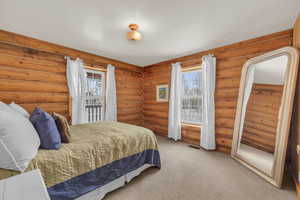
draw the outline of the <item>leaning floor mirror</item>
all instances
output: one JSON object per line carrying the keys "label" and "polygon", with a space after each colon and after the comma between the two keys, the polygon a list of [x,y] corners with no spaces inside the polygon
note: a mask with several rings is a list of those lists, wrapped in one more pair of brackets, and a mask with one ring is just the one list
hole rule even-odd
{"label": "leaning floor mirror", "polygon": [[298,52],[295,48],[289,47],[285,47],[257,57],[249,59],[243,67],[237,107],[232,148],[231,156],[235,159],[277,187],[281,187],[283,178],[290,124],[292,113],[297,76],[299,57]]}

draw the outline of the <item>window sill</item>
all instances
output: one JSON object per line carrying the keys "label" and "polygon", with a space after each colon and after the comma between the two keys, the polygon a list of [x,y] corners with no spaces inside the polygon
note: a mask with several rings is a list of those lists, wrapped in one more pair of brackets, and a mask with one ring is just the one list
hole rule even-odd
{"label": "window sill", "polygon": [[181,125],[184,126],[195,127],[200,128],[203,126],[201,124],[197,124],[187,123],[182,122]]}

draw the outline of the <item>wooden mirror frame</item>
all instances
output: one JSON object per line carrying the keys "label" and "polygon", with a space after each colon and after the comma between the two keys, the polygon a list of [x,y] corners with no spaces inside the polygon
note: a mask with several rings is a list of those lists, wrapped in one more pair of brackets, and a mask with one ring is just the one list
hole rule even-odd
{"label": "wooden mirror frame", "polygon": [[[288,141],[290,125],[292,114],[293,104],[297,80],[298,64],[299,57],[298,50],[292,47],[286,47],[249,59],[244,65],[242,71],[239,93],[236,113],[234,131],[232,145],[231,156],[236,160],[253,171],[272,184],[280,188],[282,185],[283,175]],[[241,158],[237,153],[240,130],[240,122],[242,114],[241,110],[242,110],[247,74],[248,69],[252,65],[282,55],[287,55],[289,58],[287,70],[285,76],[282,99],[281,105],[279,111],[278,122],[277,126],[275,147],[273,168],[271,176],[265,173]]]}

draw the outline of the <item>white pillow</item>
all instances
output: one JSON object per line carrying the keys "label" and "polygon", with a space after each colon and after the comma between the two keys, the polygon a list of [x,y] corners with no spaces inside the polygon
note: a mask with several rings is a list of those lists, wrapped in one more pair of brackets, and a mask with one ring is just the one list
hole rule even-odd
{"label": "white pillow", "polygon": [[9,103],[9,107],[15,111],[19,113],[25,117],[29,119],[30,115],[24,108],[14,102],[13,101],[10,105]]}
{"label": "white pillow", "polygon": [[4,105],[0,103],[0,168],[8,169],[12,170],[23,171],[27,168],[32,159],[37,155],[38,149],[40,145],[40,140],[38,134],[33,126],[30,121],[26,118],[18,114],[11,110],[7,110]]}
{"label": "white pillow", "polygon": [[0,112],[3,111],[11,111],[11,108],[6,104],[0,101]]}

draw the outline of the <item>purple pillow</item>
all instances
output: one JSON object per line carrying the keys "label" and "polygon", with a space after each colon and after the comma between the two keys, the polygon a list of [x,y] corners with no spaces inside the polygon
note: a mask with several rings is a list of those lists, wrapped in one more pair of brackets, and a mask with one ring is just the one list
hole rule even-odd
{"label": "purple pillow", "polygon": [[36,108],[32,113],[30,117],[30,120],[34,126],[39,135],[41,143],[41,147],[47,149],[59,149],[61,145],[61,140],[60,135],[55,122],[52,116],[46,112],[38,108]]}

